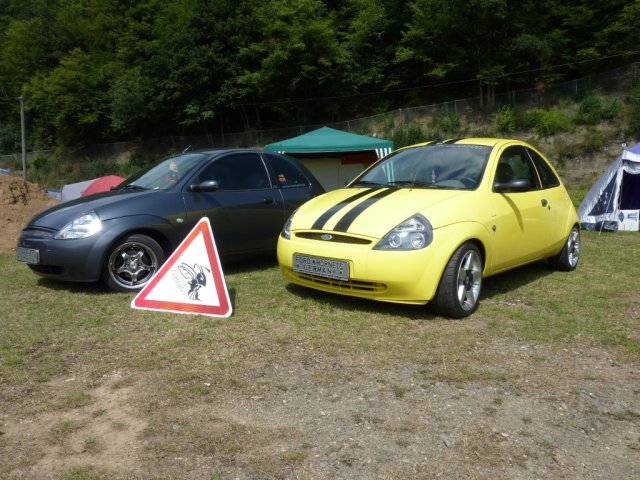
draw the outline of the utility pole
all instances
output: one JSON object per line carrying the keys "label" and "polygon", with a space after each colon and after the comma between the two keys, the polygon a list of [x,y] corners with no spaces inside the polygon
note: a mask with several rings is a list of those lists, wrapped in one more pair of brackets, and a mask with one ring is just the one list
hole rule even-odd
{"label": "utility pole", "polygon": [[20,104],[21,128],[22,157],[23,179],[26,180],[27,178],[26,149],[26,140],[25,127],[24,104],[24,100],[22,94],[19,98]]}

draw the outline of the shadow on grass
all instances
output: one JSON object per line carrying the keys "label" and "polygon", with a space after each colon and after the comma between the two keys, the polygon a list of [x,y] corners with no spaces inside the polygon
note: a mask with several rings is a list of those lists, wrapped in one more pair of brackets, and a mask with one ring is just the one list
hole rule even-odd
{"label": "shadow on grass", "polygon": [[502,294],[516,290],[524,286],[554,273],[554,270],[550,269],[545,261],[541,261],[527,265],[490,277],[484,279],[481,293],[480,300],[489,299]]}
{"label": "shadow on grass", "polygon": [[335,294],[312,289],[292,284],[287,284],[286,289],[291,294],[303,299],[312,299],[319,303],[331,306],[338,309],[351,312],[360,312],[364,314],[378,314],[394,316],[402,316],[412,320],[419,320],[434,319],[438,316],[430,311],[426,305],[410,305],[397,303],[383,302],[344,295]]}
{"label": "shadow on grass", "polygon": [[38,286],[51,290],[68,292],[69,293],[80,293],[101,295],[103,294],[118,293],[109,289],[101,282],[77,282],[65,281],[47,278],[38,278]]}
{"label": "shadow on grass", "polygon": [[255,254],[242,257],[235,257],[221,260],[223,271],[226,274],[231,274],[246,273],[271,269],[272,268],[278,267],[277,257],[275,255],[263,254]]}
{"label": "shadow on grass", "polygon": [[[107,294],[133,294],[138,292],[116,292],[109,289],[105,284],[100,281],[94,282],[78,282],[58,280],[50,278],[39,277],[37,281],[39,286],[47,289],[72,293]],[[278,266],[277,259],[274,255],[255,254],[240,258],[226,259],[221,261],[224,274],[244,273],[267,270]]]}
{"label": "shadow on grass", "polygon": [[[411,305],[396,303],[382,302],[361,298],[325,292],[292,284],[288,284],[286,288],[288,292],[301,298],[311,298],[323,304],[329,304],[336,308],[348,311],[359,311],[363,313],[374,313],[378,314],[399,315],[412,320],[427,320],[443,318],[430,309],[429,304],[423,305]],[[545,262],[538,262],[484,279],[480,298],[480,302],[508,292],[513,291],[552,273]]]}

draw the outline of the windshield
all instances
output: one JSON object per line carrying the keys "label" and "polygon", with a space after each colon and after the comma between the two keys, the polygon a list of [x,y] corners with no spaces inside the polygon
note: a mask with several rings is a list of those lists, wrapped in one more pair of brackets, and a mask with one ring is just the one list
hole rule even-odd
{"label": "windshield", "polygon": [[434,144],[396,151],[369,169],[351,183],[351,187],[382,185],[417,188],[474,189],[478,186],[482,177],[491,148],[487,146],[452,144]]}
{"label": "windshield", "polygon": [[190,153],[168,158],[153,166],[131,177],[117,189],[133,189],[137,188],[144,189],[169,189],[190,172],[207,156],[205,154],[197,153]]}

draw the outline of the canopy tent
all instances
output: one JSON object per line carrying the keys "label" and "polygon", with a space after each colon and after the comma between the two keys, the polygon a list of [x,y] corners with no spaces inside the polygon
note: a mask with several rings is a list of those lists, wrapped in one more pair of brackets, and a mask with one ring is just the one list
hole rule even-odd
{"label": "canopy tent", "polygon": [[341,187],[373,162],[391,152],[395,146],[392,141],[347,132],[327,127],[323,127],[316,130],[288,139],[266,145],[263,150],[273,152],[286,153],[299,159],[310,169],[327,190]]}
{"label": "canopy tent", "polygon": [[587,194],[579,207],[578,212],[582,228],[590,230],[627,230],[640,231],[640,143],[632,147],[624,150],[621,156],[601,175]]}
{"label": "canopy tent", "polygon": [[328,127],[323,127],[316,130],[285,140],[269,144],[263,148],[267,151],[271,151],[290,154],[301,153],[349,152],[364,151],[372,150],[376,152],[378,158],[381,158],[392,151],[394,145],[392,141],[350,133]]}

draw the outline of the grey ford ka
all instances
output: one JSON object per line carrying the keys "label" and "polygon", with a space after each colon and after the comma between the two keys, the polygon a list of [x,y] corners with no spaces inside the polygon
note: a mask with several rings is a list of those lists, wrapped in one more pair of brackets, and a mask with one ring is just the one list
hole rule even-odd
{"label": "grey ford ka", "polygon": [[203,215],[209,217],[220,256],[224,258],[275,251],[278,236],[287,218],[305,201],[324,192],[322,186],[306,167],[291,157],[252,149],[221,149],[180,154],[166,159],[146,170],[129,178],[109,192],[100,193],[56,205],[37,214],[22,230],[16,251],[17,260],[25,262],[33,272],[45,277],[67,281],[88,282],[102,281],[110,288],[117,291],[134,291],[142,288]]}

